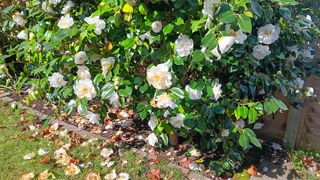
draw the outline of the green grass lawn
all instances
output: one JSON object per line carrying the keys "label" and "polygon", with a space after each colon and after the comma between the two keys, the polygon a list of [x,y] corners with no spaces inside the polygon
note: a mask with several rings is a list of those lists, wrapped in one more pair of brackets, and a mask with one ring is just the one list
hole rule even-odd
{"label": "green grass lawn", "polygon": [[[129,174],[131,179],[147,179],[151,169],[160,169],[161,177],[165,179],[184,179],[183,175],[179,172],[165,166],[166,161],[160,158],[158,163],[150,165],[147,159],[143,159],[128,151],[119,156],[113,157],[114,165],[111,167],[102,166],[99,164],[105,160],[100,154],[100,150],[102,145],[102,141],[95,141],[86,146],[82,146],[78,145],[69,149],[68,153],[71,157],[80,161],[79,166],[81,170],[79,174],[72,176],[66,176],[65,173],[66,166],[57,166],[53,154],[59,147],[56,142],[61,140],[64,144],[72,142],[69,137],[59,137],[52,141],[43,138],[38,135],[32,138],[34,131],[29,130],[28,126],[36,123],[37,117],[30,114],[26,114],[22,112],[12,112],[8,105],[6,105],[2,102],[0,102],[0,180],[17,180],[24,174],[33,172],[35,176],[35,180],[41,172],[48,170],[51,175],[49,179],[55,178],[58,179],[85,179],[86,175],[91,172],[96,172],[100,173],[102,180],[105,175],[109,173],[114,169],[119,173],[124,172]],[[35,157],[29,160],[24,160],[23,156],[32,152],[36,153]],[[43,156],[38,155],[38,150],[41,148],[46,148],[49,153]],[[51,159],[48,163],[42,164],[40,162],[46,155]],[[93,164],[89,167],[87,167],[88,164]]]}

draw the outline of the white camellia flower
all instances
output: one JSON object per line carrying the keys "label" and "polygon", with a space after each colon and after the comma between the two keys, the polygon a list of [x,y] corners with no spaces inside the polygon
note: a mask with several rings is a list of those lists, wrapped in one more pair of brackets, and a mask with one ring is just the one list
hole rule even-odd
{"label": "white camellia flower", "polygon": [[235,39],[235,43],[239,44],[243,44],[246,39],[247,39],[247,34],[246,36],[240,28],[238,31],[235,32],[233,29],[232,30],[230,24],[227,24],[225,28],[225,31],[229,33],[228,34],[234,37]]}
{"label": "white camellia flower", "polygon": [[185,119],[185,115],[181,113],[177,114],[176,116],[172,117],[171,117],[169,122],[176,128],[181,128],[183,125],[183,120]]}
{"label": "white camellia flower", "polygon": [[152,129],[150,130],[154,130],[156,127],[158,123],[158,119],[157,116],[153,115],[152,114],[148,123],[148,126]]}
{"label": "white camellia flower", "polygon": [[70,1],[66,1],[68,2],[63,6],[62,12],[61,10],[61,14],[66,14],[73,6],[74,8],[75,3],[74,5],[74,2],[69,0]]}
{"label": "white camellia flower", "polygon": [[85,116],[86,120],[87,118],[89,122],[93,124],[98,124],[100,119],[100,116],[98,114],[90,112],[89,110]]}
{"label": "white camellia flower", "polygon": [[115,58],[114,57],[111,57],[107,58],[103,58],[101,59],[102,73],[105,77],[113,67],[115,62]]}
{"label": "white camellia flower", "polygon": [[155,100],[157,103],[157,107],[160,108],[165,108],[170,107],[172,109],[176,108],[177,106],[176,104],[172,99],[167,93],[164,93],[160,95],[155,98]]}
{"label": "white camellia flower", "polygon": [[91,100],[95,97],[97,93],[94,86],[92,81],[89,79],[86,79],[82,80],[76,81],[75,85],[73,86],[74,92],[77,96],[78,97],[81,99],[85,97],[88,99],[86,100]]}
{"label": "white camellia flower", "polygon": [[271,44],[275,42],[275,41],[279,39],[280,32],[280,28],[279,26],[275,26],[271,24],[268,24],[268,25],[261,27],[258,30],[258,40],[260,43],[267,44]]}
{"label": "white camellia flower", "polygon": [[222,37],[218,40],[219,50],[221,54],[223,54],[230,50],[230,49],[235,42],[235,37],[231,36],[224,36]]}
{"label": "white camellia flower", "polygon": [[222,132],[222,137],[228,137],[230,132],[229,131],[228,129],[223,129]]}
{"label": "white camellia flower", "polygon": [[219,1],[221,0],[205,0],[203,4],[204,4],[202,11],[202,14],[207,17],[206,23],[205,25],[205,29],[208,29],[213,18],[214,10],[214,5],[221,2]]}
{"label": "white camellia flower", "polygon": [[70,17],[70,14],[66,14],[66,15],[61,17],[58,22],[58,27],[61,29],[67,29],[71,27],[74,23],[73,19],[74,18]]}
{"label": "white camellia flower", "polygon": [[149,135],[148,136],[146,139],[146,141],[149,145],[154,146],[155,146],[156,143],[158,143],[158,139],[156,135],[153,133],[152,133]]}
{"label": "white camellia flower", "polygon": [[256,59],[261,60],[265,58],[267,56],[271,54],[271,51],[270,51],[268,46],[261,45],[257,45],[253,47],[253,52],[252,54]]}
{"label": "white camellia flower", "polygon": [[83,66],[77,66],[78,70],[77,71],[77,76],[82,80],[87,79],[91,79],[91,75],[87,66],[81,65]]}
{"label": "white camellia flower", "polygon": [[200,90],[192,89],[188,84],[185,88],[185,89],[188,93],[191,100],[196,100],[201,99],[202,95],[202,91]]}
{"label": "white camellia flower", "polygon": [[188,56],[193,49],[194,45],[193,40],[188,37],[189,36],[184,35],[180,35],[176,41],[175,43],[176,45],[176,50],[178,54],[179,57],[184,57]]}
{"label": "white camellia flower", "polygon": [[27,40],[28,38],[28,32],[27,34],[26,30],[23,30],[19,32],[17,36],[18,39]]}
{"label": "white camellia flower", "polygon": [[41,8],[41,9],[47,13],[54,15],[58,14],[56,13],[58,12],[54,11],[50,4],[45,1],[43,3],[42,1]]}
{"label": "white camellia flower", "polygon": [[212,89],[213,91],[215,101],[216,100],[217,100],[222,96],[222,92],[221,87],[222,85],[218,83],[215,83]]}
{"label": "white camellia flower", "polygon": [[14,22],[18,24],[20,26],[24,27],[27,22],[27,20],[25,20],[23,14],[19,13],[21,12],[16,12],[12,17]]}
{"label": "white camellia flower", "polygon": [[76,175],[80,173],[81,172],[80,168],[76,165],[72,163],[73,164],[68,165],[65,170],[65,175],[70,176]]}
{"label": "white camellia flower", "polygon": [[120,103],[118,94],[115,92],[109,97],[110,104],[115,108],[117,108],[121,106],[121,103]]}
{"label": "white camellia flower", "polygon": [[113,149],[109,148],[103,148],[100,153],[101,156],[105,158],[109,158],[113,153],[114,155],[114,153]]}
{"label": "white camellia flower", "polygon": [[245,126],[245,122],[241,119],[239,120],[235,123],[236,125],[237,126],[241,128],[244,128]]}
{"label": "white camellia flower", "polygon": [[172,76],[170,72],[169,73],[169,68],[167,63],[164,63],[160,64],[156,65],[158,66],[153,66],[149,69],[147,71],[147,80],[149,84],[151,84],[154,88],[159,89],[167,89],[172,85],[171,78],[172,80]]}
{"label": "white camellia flower", "polygon": [[114,180],[118,177],[117,176],[115,169],[114,168],[111,172],[111,173],[105,175],[104,179],[107,180]]}
{"label": "white camellia flower", "polygon": [[81,51],[75,54],[75,63],[78,64],[84,64],[88,59],[87,54],[86,56],[86,52],[82,51]]}
{"label": "white camellia flower", "polygon": [[98,16],[94,16],[96,17],[87,17],[83,19],[87,22],[87,23],[91,25],[95,25],[95,31],[94,29],[95,34],[100,35],[101,35],[102,31],[106,26],[105,21],[99,18],[101,17]]}
{"label": "white camellia flower", "polygon": [[50,4],[56,5],[60,3],[62,1],[60,0],[49,0]]}
{"label": "white camellia flower", "polygon": [[151,26],[153,31],[153,32],[158,33],[162,30],[162,25],[161,21],[154,21]]}
{"label": "white camellia flower", "polygon": [[63,78],[64,76],[58,72],[56,72],[52,74],[53,75],[48,78],[49,82],[52,87],[57,88],[65,86],[67,83]]}

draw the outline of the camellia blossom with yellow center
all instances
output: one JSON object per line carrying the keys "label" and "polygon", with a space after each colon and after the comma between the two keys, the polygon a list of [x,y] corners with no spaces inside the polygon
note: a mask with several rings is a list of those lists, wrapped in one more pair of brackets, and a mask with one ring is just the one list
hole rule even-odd
{"label": "camellia blossom with yellow center", "polygon": [[158,96],[154,99],[156,102],[157,109],[158,108],[164,108],[171,107],[169,108],[173,109],[177,107],[177,105],[167,93],[164,93]]}
{"label": "camellia blossom with yellow center", "polygon": [[91,100],[95,97],[97,93],[91,80],[89,79],[86,79],[77,81],[76,82],[73,88],[74,89],[74,93],[81,99],[85,97],[88,99],[86,100]]}
{"label": "camellia blossom with yellow center", "polygon": [[61,29],[69,29],[74,23],[73,18],[69,16],[71,15],[69,14],[64,15],[66,16],[62,16],[58,22],[58,27]]}
{"label": "camellia blossom with yellow center", "polygon": [[147,70],[147,79],[148,83],[152,85],[154,88],[159,89],[167,89],[172,85],[171,78],[172,80],[172,76],[170,72],[169,73],[169,68],[167,63],[162,63],[164,64],[159,64],[156,66],[154,66]]}

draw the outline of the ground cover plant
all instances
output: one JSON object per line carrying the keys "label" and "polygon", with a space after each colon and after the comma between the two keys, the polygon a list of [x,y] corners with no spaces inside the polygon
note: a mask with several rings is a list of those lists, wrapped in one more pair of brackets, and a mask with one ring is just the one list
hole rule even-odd
{"label": "ground cover plant", "polygon": [[48,126],[39,121],[38,117],[27,113],[23,111],[14,111],[10,108],[10,104],[5,104],[0,101],[0,127],[1,133],[0,144],[0,161],[1,165],[0,170],[0,179],[15,179],[28,180],[36,178],[40,180],[51,179],[117,179],[146,179],[158,176],[165,179],[184,179],[183,173],[165,166],[166,160],[162,158],[156,158],[157,161],[150,162],[146,159],[139,157],[134,153],[127,150],[120,150],[112,145],[102,141],[94,139],[84,139],[55,125]]}
{"label": "ground cover plant", "polygon": [[3,15],[1,36],[12,38],[9,34],[15,33],[15,43],[4,43],[0,57],[2,85],[17,92],[23,87],[28,87],[28,95],[25,99],[26,103],[41,98],[47,98],[49,102],[55,105],[57,115],[62,109],[69,115],[77,114],[86,117],[92,123],[99,123],[116,118],[115,109],[133,110],[141,120],[147,121],[153,132],[147,137],[146,142],[152,146],[164,147],[169,145],[169,139],[179,136],[180,140],[193,143],[203,150],[215,153],[209,165],[218,175],[225,171],[232,171],[242,164],[246,153],[251,145],[261,148],[261,144],[252,129],[262,127],[261,119],[280,111],[287,111],[287,106],[273,95],[278,91],[289,98],[293,105],[295,98],[314,95],[312,87],[305,87],[303,79],[310,73],[319,73],[319,64],[313,60],[314,52],[308,45],[310,41],[319,36],[319,30],[311,19],[312,10],[303,8],[301,4],[293,0],[198,0],[175,0],[169,1],[103,0],[77,1],[53,0],[46,1],[30,0],[22,4],[1,9]]}

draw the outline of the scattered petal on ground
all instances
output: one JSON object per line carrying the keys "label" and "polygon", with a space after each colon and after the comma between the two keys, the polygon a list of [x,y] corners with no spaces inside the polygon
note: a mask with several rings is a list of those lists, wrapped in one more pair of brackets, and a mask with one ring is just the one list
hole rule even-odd
{"label": "scattered petal on ground", "polygon": [[107,180],[113,180],[117,178],[117,175],[115,169],[113,169],[111,173],[105,175],[104,179]]}
{"label": "scattered petal on ground", "polygon": [[86,180],[101,180],[101,178],[100,173],[96,172],[90,172],[88,175],[87,173]]}
{"label": "scattered petal on ground", "polygon": [[116,179],[117,180],[129,180],[130,178],[129,174],[127,173],[120,173]]}
{"label": "scattered petal on ground", "polygon": [[20,180],[32,180],[35,176],[33,172],[30,173],[26,174],[25,174],[20,177]]}
{"label": "scattered petal on ground", "polygon": [[65,175],[70,176],[76,175],[77,174],[81,172],[79,171],[81,171],[79,167],[74,164],[71,164],[67,166],[65,170]]}
{"label": "scattered petal on ground", "polygon": [[42,156],[48,153],[48,150],[43,148],[41,148],[38,150],[38,154],[41,156]]}
{"label": "scattered petal on ground", "polygon": [[107,158],[111,156],[114,152],[112,149],[103,148],[100,153],[101,156],[105,158]]}
{"label": "scattered petal on ground", "polygon": [[38,177],[38,180],[47,180],[50,176],[50,174],[48,170],[44,170],[46,171],[41,172]]}
{"label": "scattered petal on ground", "polygon": [[33,152],[31,153],[29,153],[23,156],[24,161],[25,160],[29,160],[35,157],[35,153]]}

